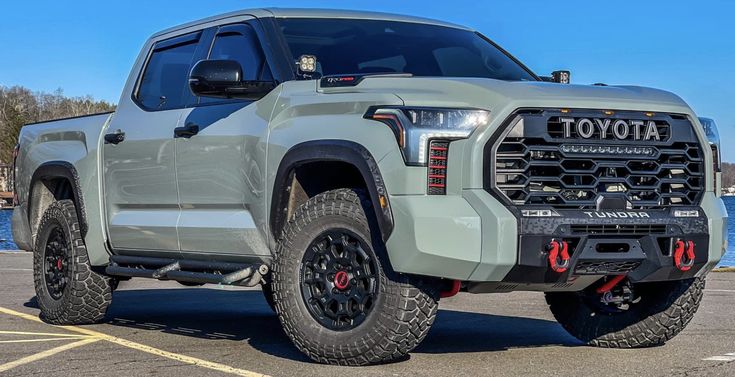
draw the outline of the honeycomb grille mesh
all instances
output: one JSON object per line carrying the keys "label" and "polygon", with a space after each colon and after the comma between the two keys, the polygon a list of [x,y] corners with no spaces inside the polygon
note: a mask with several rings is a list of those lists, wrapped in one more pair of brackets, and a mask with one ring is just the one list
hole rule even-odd
{"label": "honeycomb grille mesh", "polygon": [[[698,204],[705,188],[703,151],[694,137],[673,139],[666,142],[654,143],[630,140],[572,140],[575,150],[593,153],[570,153],[570,140],[559,139],[558,118],[548,116],[544,134],[519,135],[510,133],[498,143],[495,152],[494,186],[515,205],[547,205],[559,208],[595,208],[599,196],[606,193],[624,196],[634,209],[645,209]],[[669,139],[670,131],[668,125],[659,132]]]}
{"label": "honeycomb grille mesh", "polygon": [[641,261],[579,261],[575,267],[575,274],[584,275],[590,274],[594,275],[601,274],[620,274],[629,272],[641,265]]}

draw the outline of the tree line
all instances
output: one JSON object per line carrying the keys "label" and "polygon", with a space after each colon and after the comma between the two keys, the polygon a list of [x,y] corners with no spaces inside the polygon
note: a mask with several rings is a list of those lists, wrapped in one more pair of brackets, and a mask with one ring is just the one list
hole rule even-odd
{"label": "tree line", "polygon": [[[76,97],[66,97],[61,89],[53,93],[35,92],[20,86],[6,87],[0,85],[0,163],[10,163],[12,159],[12,150],[17,142],[20,129],[23,125],[38,122],[68,117],[78,116],[111,111],[115,110],[115,105],[104,101],[95,100],[92,96]],[[722,187],[730,187],[735,185],[735,163],[722,163]]]}
{"label": "tree line", "polygon": [[53,93],[41,92],[35,92],[20,86],[6,87],[0,85],[0,163],[12,163],[12,150],[17,142],[20,129],[23,125],[38,122],[56,119],[111,111],[115,110],[115,105],[104,101],[95,100],[92,96],[78,97],[66,97],[61,89]]}
{"label": "tree line", "polygon": [[730,163],[724,162],[722,165],[722,187],[730,187],[735,186],[735,163]]}

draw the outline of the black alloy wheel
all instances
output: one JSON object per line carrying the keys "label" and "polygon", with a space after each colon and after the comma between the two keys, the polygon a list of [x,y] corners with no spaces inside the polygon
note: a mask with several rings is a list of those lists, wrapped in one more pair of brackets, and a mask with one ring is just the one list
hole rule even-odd
{"label": "black alloy wheel", "polygon": [[70,246],[61,227],[57,225],[51,231],[48,237],[44,251],[44,279],[46,287],[50,296],[55,300],[61,299],[69,281],[71,274],[71,266],[69,256],[69,250]]}
{"label": "black alloy wheel", "polygon": [[331,330],[340,331],[351,330],[363,323],[373,308],[378,295],[379,283],[375,258],[363,240],[357,234],[345,229],[332,229],[316,237],[309,246],[303,257],[300,276],[302,297],[309,312],[318,323]]}

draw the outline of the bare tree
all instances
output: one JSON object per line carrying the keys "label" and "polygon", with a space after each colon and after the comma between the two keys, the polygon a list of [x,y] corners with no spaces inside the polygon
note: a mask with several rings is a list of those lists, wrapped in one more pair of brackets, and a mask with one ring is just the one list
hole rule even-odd
{"label": "bare tree", "polygon": [[92,96],[80,97],[65,97],[61,88],[54,93],[34,92],[21,86],[7,87],[0,86],[0,163],[10,163],[12,158],[12,151],[18,139],[18,135],[22,126],[26,124],[74,116],[86,115],[114,110],[115,106],[105,101],[97,101]]}

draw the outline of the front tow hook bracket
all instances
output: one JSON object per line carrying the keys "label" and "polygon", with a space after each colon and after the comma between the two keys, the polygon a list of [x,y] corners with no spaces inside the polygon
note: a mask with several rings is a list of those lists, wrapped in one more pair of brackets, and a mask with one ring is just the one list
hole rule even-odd
{"label": "front tow hook bracket", "polygon": [[549,253],[548,259],[551,268],[554,272],[561,273],[566,272],[569,267],[570,263],[570,258],[568,250],[568,243],[565,241],[560,241],[554,239],[546,246]]}

